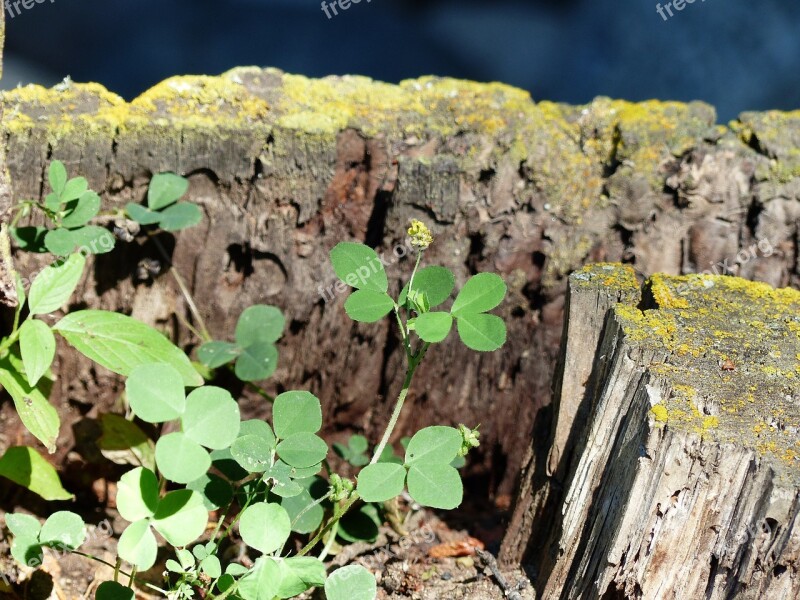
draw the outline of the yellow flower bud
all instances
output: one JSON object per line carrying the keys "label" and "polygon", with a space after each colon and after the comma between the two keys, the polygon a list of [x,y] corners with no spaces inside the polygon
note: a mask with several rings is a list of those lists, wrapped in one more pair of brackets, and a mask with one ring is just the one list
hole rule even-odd
{"label": "yellow flower bud", "polygon": [[408,234],[411,238],[411,244],[418,247],[422,250],[426,249],[433,241],[433,237],[427,226],[422,222],[413,218],[411,221],[411,225],[408,230]]}

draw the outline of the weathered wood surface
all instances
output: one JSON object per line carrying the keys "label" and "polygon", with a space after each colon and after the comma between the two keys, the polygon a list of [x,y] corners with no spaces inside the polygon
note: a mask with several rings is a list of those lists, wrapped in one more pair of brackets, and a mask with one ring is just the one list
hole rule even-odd
{"label": "weathered wood surface", "polygon": [[[787,285],[798,281],[796,225],[800,191],[800,113],[750,113],[729,127],[717,127],[713,108],[701,103],[631,103],[601,98],[582,108],[532,101],[527,93],[507,86],[426,77],[392,86],[353,76],[312,80],[271,69],[239,68],[220,77],[181,77],[166,81],[128,104],[97,85],[64,84],[52,90],[28,87],[3,93],[5,143],[16,198],[41,198],[47,162],[61,158],[72,173],[85,175],[113,208],[143,197],[151,173],[170,169],[190,176],[190,196],[205,210],[204,224],[168,243],[215,336],[229,336],[240,310],[255,302],[275,303],[290,317],[274,388],[307,386],[320,396],[334,429],[363,429],[372,436],[386,420],[402,375],[399,345],[389,323],[353,326],[344,316],[342,294],[326,304],[319,292],[334,281],[326,253],[340,239],[363,240],[390,256],[412,216],[430,222],[437,238],[427,257],[454,269],[460,284],[477,269],[499,272],[509,284],[510,296],[500,311],[509,324],[509,342],[502,352],[477,356],[452,339],[432,353],[420,371],[398,436],[433,422],[481,424],[483,467],[491,466],[490,490],[508,498],[526,453],[543,460],[541,447],[530,449],[531,430],[538,445],[547,439],[549,391],[560,336],[566,275],[590,260],[628,260],[645,273],[729,268],[746,277]],[[126,311],[161,327],[190,350],[197,343],[174,315],[189,313],[173,281],[165,274],[152,281],[137,278],[141,260],[160,260],[152,244],[136,242],[98,260],[80,290],[80,304]],[[107,408],[116,396],[115,379],[73,356],[61,355],[55,401],[64,415],[97,412],[86,400]],[[37,265],[27,256],[19,262],[23,275],[34,271]],[[254,400],[247,410],[260,415],[268,408]],[[71,446],[71,430],[65,426],[63,448]],[[13,411],[5,411],[9,429],[14,423]]]}
{"label": "weathered wood surface", "polygon": [[[556,465],[533,493],[539,500],[531,515],[536,533],[527,541],[540,598],[762,598],[787,599],[800,597],[800,355],[800,292],[748,282],[738,278],[710,276],[654,277],[644,286],[642,304],[631,303],[631,274],[606,265],[583,269],[571,277],[564,362],[583,374],[587,365],[593,366],[583,385],[569,384],[572,374],[563,374],[554,442],[563,438],[562,426],[569,428],[570,440]],[[592,334],[569,323],[573,317],[603,332],[599,345],[581,347],[578,342]],[[593,310],[590,300],[600,294],[621,302]],[[576,397],[587,409],[574,411]],[[608,313],[605,325],[596,315]],[[578,314],[579,307],[593,315]]]}
{"label": "weathered wood surface", "polygon": [[[17,304],[15,284],[13,278],[13,261],[11,254],[10,239],[6,230],[7,214],[11,205],[12,195],[5,155],[5,147],[0,147],[0,305],[13,306]],[[0,11],[0,78],[2,78],[3,64],[3,52],[5,32],[5,16],[4,11]],[[0,124],[3,120],[3,106],[0,104]]]}

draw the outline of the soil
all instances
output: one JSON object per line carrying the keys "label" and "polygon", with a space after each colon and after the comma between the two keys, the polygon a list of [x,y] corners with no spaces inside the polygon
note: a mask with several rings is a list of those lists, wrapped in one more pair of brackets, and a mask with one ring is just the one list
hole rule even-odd
{"label": "soil", "polygon": [[[492,572],[493,560],[489,554],[469,546],[470,537],[465,530],[454,530],[432,513],[422,511],[415,514],[409,523],[406,537],[384,526],[374,544],[359,543],[344,547],[330,562],[331,567],[347,564],[361,564],[375,574],[379,585],[378,600],[438,600],[445,599],[498,600],[506,598],[533,600],[536,595],[527,576],[520,570],[497,570],[503,582]],[[18,566],[9,556],[9,540],[3,540],[0,544],[0,567],[6,578],[0,578],[0,598],[7,600],[92,599],[97,586],[102,582],[114,578],[111,567],[78,555],[47,552],[43,566],[37,570]],[[102,526],[89,525],[89,538],[80,550],[109,562],[114,562],[116,542],[103,523]],[[162,552],[158,565],[141,576],[156,585],[164,586],[161,576],[167,554]],[[443,547],[466,555],[435,558],[436,548]],[[147,599],[164,598],[138,588],[137,598]],[[126,525],[118,518],[113,520],[115,535]],[[304,598],[323,598],[321,594],[306,594]]]}

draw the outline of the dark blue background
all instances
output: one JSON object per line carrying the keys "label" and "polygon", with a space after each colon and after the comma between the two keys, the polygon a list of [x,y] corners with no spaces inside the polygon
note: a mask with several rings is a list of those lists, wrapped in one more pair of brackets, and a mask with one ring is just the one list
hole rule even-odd
{"label": "dark blue background", "polygon": [[388,81],[431,74],[507,82],[529,90],[535,98],[583,104],[598,94],[637,100],[655,98],[684,100],[701,99],[717,106],[721,122],[734,117],[743,109],[800,108],[800,3],[795,0],[696,0],[665,22],[657,13],[655,0],[517,0],[364,0],[329,20],[317,0],[53,0],[46,1],[7,20],[5,87],[33,81],[52,85],[68,74],[76,81],[96,80],[128,99],[170,75],[189,73],[215,74],[237,65],[267,65],[309,75],[357,73]]}

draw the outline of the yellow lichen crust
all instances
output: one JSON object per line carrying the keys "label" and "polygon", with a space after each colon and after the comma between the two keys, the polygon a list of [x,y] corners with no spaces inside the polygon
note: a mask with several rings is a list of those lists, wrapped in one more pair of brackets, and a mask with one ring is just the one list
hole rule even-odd
{"label": "yellow lichen crust", "polygon": [[800,110],[790,112],[770,111],[759,113],[748,112],[741,115],[740,121],[731,123],[731,128],[738,133],[742,141],[748,145],[757,149],[771,159],[768,164],[763,165],[756,175],[759,180],[775,179],[779,182],[787,182],[796,177],[800,177],[800,148],[795,137],[797,129],[800,125]]}
{"label": "yellow lichen crust", "polygon": [[618,263],[592,263],[574,272],[569,280],[575,285],[585,285],[604,288],[625,294],[638,295],[640,287],[632,266]]}
{"label": "yellow lichen crust", "polygon": [[658,422],[720,441],[731,440],[780,460],[784,466],[791,465],[793,474],[800,466],[796,461],[800,442],[800,290],[776,289],[766,284],[725,276],[693,275],[678,277],[655,275],[647,282],[643,293],[645,310],[629,305],[617,305],[615,315],[629,344],[657,350],[656,354],[668,359],[649,366],[649,373],[667,382],[668,394],[652,411]]}

